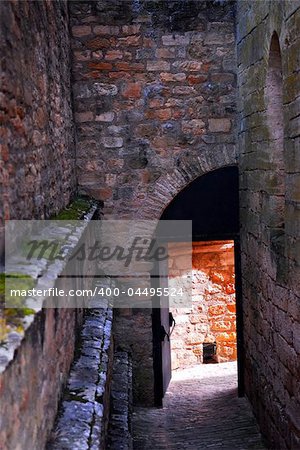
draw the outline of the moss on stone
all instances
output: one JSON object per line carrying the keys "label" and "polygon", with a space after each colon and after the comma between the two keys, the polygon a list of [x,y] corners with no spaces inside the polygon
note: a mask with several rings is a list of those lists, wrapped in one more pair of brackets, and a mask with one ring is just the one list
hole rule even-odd
{"label": "moss on stone", "polygon": [[26,290],[31,289],[34,285],[34,279],[28,275],[17,273],[8,274],[0,273],[0,343],[6,340],[8,334],[13,331],[20,333],[24,333],[24,324],[23,319],[27,316],[34,314],[35,310],[28,308],[23,308],[21,298],[15,297],[9,297],[9,301],[13,301],[14,305],[21,307],[5,308],[5,295],[7,287],[7,280],[11,280],[13,283],[12,289]]}
{"label": "moss on stone", "polygon": [[82,218],[85,213],[87,213],[92,204],[92,200],[83,198],[82,197],[78,197],[67,207],[60,212],[55,216],[51,217],[52,220],[78,220]]}

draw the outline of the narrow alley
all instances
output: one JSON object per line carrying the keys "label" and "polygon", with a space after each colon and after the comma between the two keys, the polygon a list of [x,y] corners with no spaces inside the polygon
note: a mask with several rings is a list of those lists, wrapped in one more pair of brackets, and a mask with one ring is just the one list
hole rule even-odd
{"label": "narrow alley", "polygon": [[164,407],[160,409],[152,408],[136,408],[133,416],[134,450],[200,450],[205,449],[248,450],[253,449],[260,450],[265,448],[260,437],[254,416],[246,399],[237,397],[237,371],[235,362],[218,364],[203,364],[190,369],[184,369],[174,373],[164,401]]}

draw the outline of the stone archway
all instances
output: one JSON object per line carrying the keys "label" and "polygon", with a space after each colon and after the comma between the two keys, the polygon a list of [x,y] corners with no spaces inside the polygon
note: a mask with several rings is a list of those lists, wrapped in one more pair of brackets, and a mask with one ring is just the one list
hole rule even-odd
{"label": "stone archway", "polygon": [[[147,310],[129,310],[120,311],[116,318],[116,324],[115,329],[117,345],[130,350],[133,356],[133,386],[135,403],[143,405],[154,405],[154,385],[152,331],[152,310]],[[204,153],[195,158],[183,158],[178,168],[167,174],[164,178],[157,181],[149,190],[147,198],[143,206],[139,211],[137,218],[153,220],[158,220],[164,210],[173,199],[185,188],[196,179],[213,171],[227,167],[236,166],[236,159],[234,154],[229,154],[225,148],[223,154]]]}
{"label": "stone archway", "polygon": [[[239,261],[240,257],[239,244],[239,229],[238,174],[237,165],[230,165],[213,170],[193,180],[173,198],[161,216],[161,220],[192,220],[193,226],[192,238],[193,242],[193,252],[196,245],[218,242],[234,244],[234,261],[232,269],[235,273],[236,295],[236,311],[237,331],[239,395],[243,396],[243,350],[242,301],[240,289],[241,278]],[[164,363],[172,356],[166,353],[166,343],[165,338],[160,345],[160,330],[162,326],[166,329],[165,316],[165,306],[158,302],[153,311],[153,332],[155,369],[156,403],[161,406],[165,389],[161,387],[170,376],[170,369],[166,374],[166,368],[171,366]],[[220,339],[227,340],[228,345],[231,338],[225,332],[234,328],[233,323],[228,327],[229,322],[224,323],[219,327],[223,331],[217,339],[218,355],[222,346]],[[184,315],[193,310],[193,314],[197,314],[197,304],[190,308],[186,305]],[[174,259],[169,267],[173,267],[176,275],[176,268],[180,270],[180,257],[177,263]],[[174,254],[182,255],[182,248],[173,240],[175,245]],[[199,269],[199,257],[196,261],[193,254],[193,269]],[[180,316],[180,311],[170,306],[173,313]],[[220,261],[215,267],[218,273],[221,269]],[[173,246],[172,238],[167,237],[167,242]],[[189,273],[194,282],[194,271]],[[192,328],[196,331],[195,327],[188,327],[190,332]],[[236,334],[231,339],[236,340]],[[221,304],[218,297],[217,304]],[[229,301],[222,297],[222,301]],[[162,312],[164,317],[159,318]]]}
{"label": "stone archway", "polygon": [[145,201],[143,206],[139,212],[138,217],[144,219],[159,219],[164,210],[177,195],[181,191],[197,178],[217,169],[229,166],[236,165],[237,161],[235,153],[229,151],[228,147],[224,146],[221,152],[215,154],[212,152],[202,152],[199,156],[191,158],[188,155],[181,159],[180,163],[176,169],[162,177],[152,186]]}

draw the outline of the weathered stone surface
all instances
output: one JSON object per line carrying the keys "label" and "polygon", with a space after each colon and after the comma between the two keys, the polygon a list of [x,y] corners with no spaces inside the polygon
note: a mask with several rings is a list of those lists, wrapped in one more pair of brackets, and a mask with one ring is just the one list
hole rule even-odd
{"label": "weathered stone surface", "polygon": [[[68,9],[66,1],[60,3],[22,3],[18,5],[8,2],[1,2],[1,53],[2,57],[1,102],[1,146],[2,144],[0,228],[4,219],[18,219],[47,218],[67,205],[76,191],[75,162],[75,135],[71,102],[70,63],[70,39],[68,27]],[[80,25],[74,32],[79,32]],[[2,253],[2,243],[0,247]]]}
{"label": "weathered stone surface", "polygon": [[107,450],[118,450],[122,449],[127,450],[132,450],[132,377],[132,367],[131,358],[127,352],[119,351],[114,354],[114,361],[111,392],[111,401],[110,420],[107,443]]}
{"label": "weathered stone surface", "polygon": [[[110,410],[110,385],[112,373],[113,358],[112,329],[112,312],[108,300],[101,297],[100,302],[104,308],[90,309],[83,324],[80,339],[81,348],[72,365],[66,388],[63,394],[62,402],[58,413],[56,422],[49,440],[47,448],[52,450],[61,449],[106,449],[106,435]],[[98,301],[96,297],[93,301],[97,305]]]}
{"label": "weathered stone surface", "polygon": [[[276,7],[270,2],[239,2],[237,13],[238,71],[241,120],[241,127],[239,135],[241,191],[241,233],[245,343],[246,391],[264,434],[273,448],[292,448],[300,435],[299,421],[297,415],[299,392],[290,381],[294,375],[296,353],[299,349],[297,334],[300,317],[287,314],[288,304],[299,304],[299,288],[295,279],[297,268],[296,260],[292,256],[299,240],[299,230],[294,225],[298,221],[296,212],[299,208],[299,198],[296,185],[299,186],[299,169],[293,153],[294,137],[298,126],[296,118],[300,110],[295,101],[299,95],[299,84],[296,80],[294,69],[299,53],[299,33],[294,28],[300,17],[300,6],[294,2],[277,2]],[[223,68],[231,66],[227,57],[223,62]],[[279,32],[279,40],[273,35],[274,29]],[[292,29],[294,39],[287,38]],[[286,12],[290,7],[293,12],[291,16]],[[267,418],[264,411],[268,411]]]}
{"label": "weathered stone surface", "polygon": [[162,61],[151,61],[147,62],[147,64],[146,69],[149,71],[166,71],[170,70],[170,63],[166,61],[160,60]]}
{"label": "weathered stone surface", "polygon": [[173,34],[171,35],[166,35],[162,36],[162,39],[163,45],[170,46],[175,46],[179,45],[180,46],[184,46],[189,44],[189,38],[188,34],[187,36],[177,34]]}
{"label": "weathered stone surface", "polygon": [[228,132],[231,128],[231,123],[230,119],[210,119],[208,120],[209,126],[209,131],[214,132]]}
{"label": "weathered stone surface", "polygon": [[[85,16],[87,4],[93,9],[93,2],[83,5],[74,1],[71,17],[71,26],[87,31],[92,27],[91,35],[73,38],[74,55],[84,51],[83,59],[73,64],[75,112],[83,115],[78,117],[89,117],[88,112],[93,114],[92,120],[78,123],[77,131],[80,142],[90,134],[97,136],[98,142],[104,142],[109,151],[101,154],[104,161],[103,171],[110,172],[111,148],[120,149],[119,155],[113,155],[113,159],[123,159],[123,163],[113,167],[119,183],[125,182],[134,192],[129,199],[119,195],[117,183],[106,186],[105,177],[95,178],[92,190],[87,184],[87,176],[80,172],[79,184],[83,191],[98,198],[100,190],[113,190],[115,214],[135,215],[140,213],[146,197],[158,179],[142,173],[147,163],[147,170],[158,173],[157,167],[162,167],[161,177],[176,170],[176,155],[188,147],[195,156],[198,151],[201,137],[208,125],[207,118],[232,120],[236,110],[235,103],[234,68],[222,70],[222,60],[234,58],[234,43],[227,39],[233,28],[233,17],[230,12],[232,5],[224,7],[217,4],[204,8],[201,2],[186,2],[185,8],[179,8],[173,3],[161,3],[158,14],[155,6],[141,1],[138,16],[133,3],[126,3],[126,8],[118,1],[107,9],[104,3],[98,4],[102,14]],[[234,125],[230,127],[223,127],[224,131],[211,131],[211,141],[204,141],[200,144],[208,147],[222,139],[232,145],[231,156],[235,160]],[[147,162],[128,155],[127,148],[137,138],[147,140]],[[118,143],[108,129],[110,125],[123,129],[117,136],[124,140],[121,148]],[[86,156],[80,151],[80,158],[89,161],[98,156],[92,148],[86,147]],[[203,43],[208,32],[217,34],[222,44],[218,45],[214,41]],[[219,166],[224,165],[224,154],[215,152],[213,159],[219,158]],[[102,97],[110,101],[101,108],[96,103]],[[167,128],[169,121],[176,121],[179,125],[171,130]],[[103,206],[111,212],[110,194]],[[80,167],[88,167],[82,161]],[[197,47],[196,54],[190,51]],[[125,166],[128,173],[122,173]]]}

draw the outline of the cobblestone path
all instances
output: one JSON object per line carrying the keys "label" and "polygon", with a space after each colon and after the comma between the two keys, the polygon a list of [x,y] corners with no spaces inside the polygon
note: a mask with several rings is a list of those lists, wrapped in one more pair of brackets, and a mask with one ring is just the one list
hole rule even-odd
{"label": "cobblestone path", "polygon": [[186,450],[216,449],[237,450],[264,449],[257,426],[246,398],[237,398],[237,390],[236,363],[200,365],[192,369],[185,369],[173,374],[172,380],[165,398],[164,407],[160,409],[135,408],[133,419],[134,450]]}

